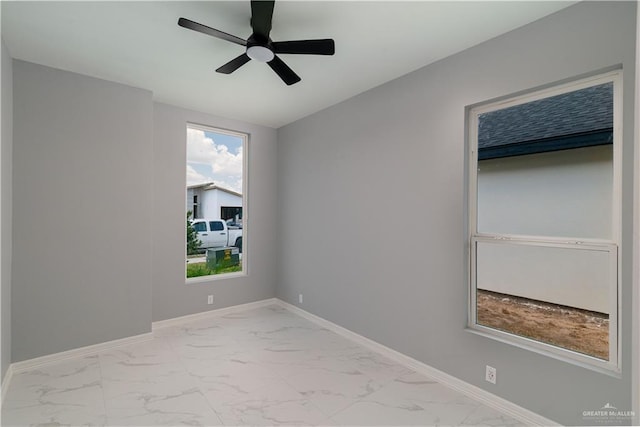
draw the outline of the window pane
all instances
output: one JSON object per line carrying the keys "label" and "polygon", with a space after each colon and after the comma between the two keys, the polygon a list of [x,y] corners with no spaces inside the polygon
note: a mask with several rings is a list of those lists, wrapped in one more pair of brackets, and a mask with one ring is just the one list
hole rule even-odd
{"label": "window pane", "polygon": [[612,146],[608,145],[529,155],[480,161],[478,168],[478,231],[489,233],[586,238],[612,239],[611,219],[612,211]]}
{"label": "window pane", "polygon": [[618,71],[471,108],[469,117],[470,179],[469,185],[471,288],[469,326],[491,336],[571,360],[578,360],[601,368],[619,370],[618,267],[620,228],[620,134],[613,131],[621,125],[621,99],[617,98],[621,76]]}
{"label": "window pane", "polygon": [[[186,164],[187,196],[186,202],[187,222],[186,234],[187,248],[186,278],[224,274],[243,271],[243,266],[246,261],[243,252],[243,242],[246,229],[238,226],[226,228],[227,221],[242,224],[242,213],[244,204],[244,158],[247,135],[190,124],[187,128],[187,140],[186,144],[187,160]],[[193,218],[201,218],[200,223],[190,224]],[[221,213],[232,214],[224,218]],[[233,212],[228,211],[229,207],[233,208]],[[205,229],[208,222],[209,232]]]}
{"label": "window pane", "polygon": [[608,83],[479,115],[478,140],[478,231],[483,233],[612,239],[613,139],[613,85]]}
{"label": "window pane", "polygon": [[498,242],[478,241],[477,246],[477,323],[486,326],[608,360],[609,342],[609,321],[611,270],[613,254],[608,251]]}

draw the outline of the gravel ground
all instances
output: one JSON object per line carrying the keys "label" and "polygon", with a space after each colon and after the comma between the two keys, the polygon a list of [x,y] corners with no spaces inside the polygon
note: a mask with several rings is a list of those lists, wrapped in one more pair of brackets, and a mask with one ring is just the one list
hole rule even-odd
{"label": "gravel ground", "polygon": [[482,290],[478,290],[477,297],[478,306],[477,315],[479,324],[537,340],[606,360],[608,360],[608,343],[609,322],[608,315],[589,311]]}

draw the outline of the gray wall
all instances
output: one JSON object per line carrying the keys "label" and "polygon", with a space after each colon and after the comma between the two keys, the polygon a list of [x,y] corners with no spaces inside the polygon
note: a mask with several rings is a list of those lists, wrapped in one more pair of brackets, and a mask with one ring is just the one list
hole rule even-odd
{"label": "gray wall", "polygon": [[152,100],[150,92],[21,61],[14,61],[13,234],[18,237],[13,243],[12,330],[12,358],[14,362],[79,347],[149,332],[151,328],[151,189],[153,185]]}
{"label": "gray wall", "polygon": [[[538,413],[565,424],[586,424],[581,411],[597,409],[609,402],[619,408],[631,409],[631,269],[635,31],[635,3],[581,3],[388,83],[280,129],[278,135],[280,261],[277,297],[297,305],[297,293],[304,293],[303,308]],[[465,106],[619,64],[624,66],[624,189],[622,263],[622,310],[623,375],[619,379],[465,332],[467,316],[465,165]],[[487,363],[498,369],[498,385],[483,381]]]}
{"label": "gray wall", "polygon": [[[204,114],[152,102],[151,92],[16,60],[14,70],[15,111],[14,196],[14,234],[22,236],[13,246],[13,336],[12,362],[18,361],[151,331],[151,320],[159,320],[274,297],[277,267],[276,226],[276,130]],[[249,133],[249,233],[245,242],[248,276],[185,285],[184,255],[185,142],[187,121]],[[214,305],[205,304],[209,294],[214,294]]]}
{"label": "gray wall", "polygon": [[1,93],[2,97],[0,109],[1,121],[1,164],[0,168],[1,218],[0,232],[1,240],[1,287],[1,331],[0,378],[4,379],[5,374],[11,361],[11,295],[12,231],[12,157],[13,135],[13,89],[12,60],[3,40],[0,47],[2,56],[0,60],[1,70]]}
{"label": "gray wall", "polygon": [[[277,271],[277,157],[276,130],[269,128],[182,109],[157,102],[154,106],[154,181],[153,202],[151,206],[153,235],[153,320],[155,321],[274,297]],[[243,250],[248,262],[248,275],[243,277],[185,284],[185,223],[186,167],[186,126],[188,122],[242,132],[249,133],[248,166],[248,180],[247,207],[245,211],[246,234]],[[207,305],[208,294],[214,294],[214,305]]]}

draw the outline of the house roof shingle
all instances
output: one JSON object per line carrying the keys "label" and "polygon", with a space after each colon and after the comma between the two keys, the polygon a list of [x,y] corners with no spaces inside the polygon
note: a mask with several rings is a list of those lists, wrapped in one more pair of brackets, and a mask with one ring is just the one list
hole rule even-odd
{"label": "house roof shingle", "polygon": [[607,83],[482,114],[479,117],[479,132],[478,137],[479,159],[504,157],[611,143],[613,123],[613,83]]}

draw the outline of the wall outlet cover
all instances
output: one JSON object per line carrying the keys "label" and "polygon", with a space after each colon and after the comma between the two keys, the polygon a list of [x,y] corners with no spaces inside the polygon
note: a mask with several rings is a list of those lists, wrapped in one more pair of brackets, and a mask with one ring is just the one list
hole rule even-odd
{"label": "wall outlet cover", "polygon": [[486,372],[485,379],[486,381],[491,383],[496,384],[497,376],[497,372],[496,368],[486,365]]}

